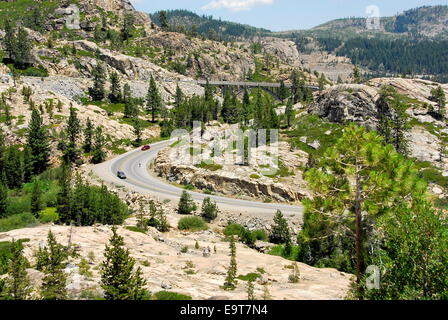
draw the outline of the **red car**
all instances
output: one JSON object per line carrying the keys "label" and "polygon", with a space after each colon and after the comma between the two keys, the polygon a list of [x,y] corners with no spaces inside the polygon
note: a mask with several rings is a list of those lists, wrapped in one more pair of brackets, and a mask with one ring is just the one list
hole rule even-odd
{"label": "red car", "polygon": [[148,145],[146,145],[142,147],[141,150],[144,151],[150,150],[152,148]]}

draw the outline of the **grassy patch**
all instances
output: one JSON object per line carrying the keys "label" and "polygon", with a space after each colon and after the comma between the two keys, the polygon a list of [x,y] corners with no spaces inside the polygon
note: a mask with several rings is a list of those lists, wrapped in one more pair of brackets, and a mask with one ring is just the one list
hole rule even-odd
{"label": "grassy patch", "polygon": [[30,213],[21,213],[23,214],[18,214],[10,216],[6,218],[0,219],[0,232],[6,232],[11,230],[23,228],[35,225],[38,223],[37,219]]}
{"label": "grassy patch", "polygon": [[207,224],[206,223],[202,218],[198,217],[184,217],[179,220],[178,225],[178,230],[193,231],[193,232],[198,231],[207,230],[208,228]]}
{"label": "grassy patch", "polygon": [[292,261],[297,261],[297,259],[299,251],[299,247],[297,246],[293,246],[290,254],[288,255],[286,254],[284,248],[285,250],[284,245],[277,245],[273,247],[272,247],[268,254],[276,256],[279,256]]}
{"label": "grassy patch", "polygon": [[211,171],[217,171],[222,169],[223,167],[222,165],[211,163],[201,162],[200,164],[196,164],[195,167],[205,169]]}
{"label": "grassy patch", "polygon": [[128,226],[124,228],[126,229],[133,232],[143,233],[146,234],[146,231],[144,229],[134,226]]}
{"label": "grassy patch", "polygon": [[[32,11],[29,9],[37,5],[35,0],[17,0],[12,2],[0,2],[0,21],[5,21],[8,19],[15,21],[19,20],[26,21],[30,19],[32,15]],[[59,1],[48,1],[39,2],[38,4],[41,9],[47,14],[51,13],[59,6]],[[1,25],[3,26],[3,22]]]}
{"label": "grassy patch", "polygon": [[243,281],[251,282],[254,282],[261,277],[261,274],[257,273],[249,273],[245,275],[240,275],[236,278]]}
{"label": "grassy patch", "polygon": [[[343,126],[325,121],[314,115],[306,115],[298,119],[294,130],[288,131],[285,132],[293,147],[304,151],[315,157],[319,157],[323,155],[327,148],[333,146],[342,135]],[[303,143],[300,139],[302,137],[306,137],[308,143],[311,143],[317,140],[320,144],[320,148],[316,149],[310,147],[307,143]],[[325,134],[328,130],[332,134]]]}
{"label": "grassy patch", "polygon": [[187,295],[181,294],[174,292],[165,291],[161,291],[156,293],[152,296],[152,300],[168,300],[172,301],[177,300],[192,300],[192,297]]}

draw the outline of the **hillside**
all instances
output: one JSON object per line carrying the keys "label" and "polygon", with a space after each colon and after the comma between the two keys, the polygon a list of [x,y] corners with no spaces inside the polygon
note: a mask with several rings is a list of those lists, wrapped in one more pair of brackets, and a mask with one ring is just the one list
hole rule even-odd
{"label": "hillside", "polygon": [[[448,6],[438,5],[440,6],[424,6],[417,8],[408,10],[391,17],[381,17],[380,22],[380,32],[411,36],[412,37],[446,38],[448,35],[448,28],[447,24],[448,18]],[[352,33],[361,33],[368,32],[366,25],[366,18],[347,18],[341,19],[333,20],[313,28],[309,31],[320,31],[331,30],[339,33],[343,32],[349,35]]]}
{"label": "hillside", "polygon": [[[256,28],[252,26],[216,19],[212,16],[199,15],[193,12],[186,10],[170,10],[165,11],[167,20],[169,25],[172,30],[194,34],[198,34],[214,40],[227,41],[250,38],[256,36],[271,34],[270,30],[260,28]],[[150,15],[153,22],[160,26],[160,12],[156,12]]]}

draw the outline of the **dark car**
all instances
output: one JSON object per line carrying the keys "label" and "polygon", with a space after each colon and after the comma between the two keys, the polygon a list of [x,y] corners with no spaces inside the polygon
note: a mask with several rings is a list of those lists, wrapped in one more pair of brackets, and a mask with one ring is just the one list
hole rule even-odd
{"label": "dark car", "polygon": [[121,179],[125,179],[127,178],[124,172],[120,171],[117,172],[117,177]]}
{"label": "dark car", "polygon": [[148,145],[146,145],[142,147],[141,150],[144,151],[150,150],[152,148]]}

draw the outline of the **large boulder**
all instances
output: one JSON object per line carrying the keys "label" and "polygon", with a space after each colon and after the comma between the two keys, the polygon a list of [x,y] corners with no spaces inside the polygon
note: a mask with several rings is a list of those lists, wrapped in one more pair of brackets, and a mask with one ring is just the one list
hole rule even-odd
{"label": "large boulder", "polygon": [[370,128],[376,128],[377,124],[377,112],[376,101],[378,98],[378,90],[374,88],[364,85],[337,85],[325,90],[310,107],[310,112],[335,123],[342,123],[355,122]]}

